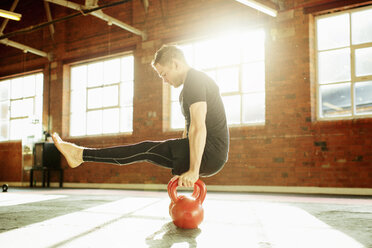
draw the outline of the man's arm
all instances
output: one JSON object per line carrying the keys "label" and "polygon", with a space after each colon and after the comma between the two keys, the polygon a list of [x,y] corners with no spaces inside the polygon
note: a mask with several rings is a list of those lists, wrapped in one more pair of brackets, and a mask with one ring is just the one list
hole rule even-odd
{"label": "man's arm", "polygon": [[201,161],[205,146],[207,133],[205,121],[206,120],[207,106],[206,102],[196,102],[190,106],[190,113],[191,121],[189,131],[189,137],[190,159],[190,167],[189,171],[183,174],[179,178],[179,186],[192,187],[199,177],[199,173]]}

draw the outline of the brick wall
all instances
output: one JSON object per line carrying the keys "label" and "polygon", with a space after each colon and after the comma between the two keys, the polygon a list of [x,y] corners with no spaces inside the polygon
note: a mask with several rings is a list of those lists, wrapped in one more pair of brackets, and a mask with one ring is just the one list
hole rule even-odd
{"label": "brick wall", "polygon": [[[228,163],[219,174],[204,180],[211,185],[316,186],[325,187],[372,187],[372,119],[365,119],[321,122],[316,120],[314,91],[315,75],[313,47],[314,37],[314,16],[304,14],[297,6],[318,2],[313,0],[278,1],[281,10],[277,18],[272,18],[233,1],[222,0],[150,1],[150,6],[146,14],[141,0],[135,0],[104,11],[147,33],[148,39],[143,41],[137,36],[90,16],[79,17],[55,25],[56,33],[52,42],[47,28],[29,34],[17,36],[12,39],[54,54],[54,60],[50,63],[45,59],[0,45],[0,76],[6,76],[35,69],[44,69],[45,76],[44,99],[44,127],[49,122],[51,129],[71,141],[89,147],[102,147],[133,143],[145,140],[157,140],[180,137],[181,132],[165,132],[167,117],[163,111],[162,82],[151,67],[150,62],[155,51],[164,43],[208,36],[211,32],[231,28],[236,25],[265,28],[267,36],[266,47],[266,124],[261,126],[230,128],[231,144]],[[134,134],[68,139],[68,76],[66,64],[125,51],[133,51],[135,58]],[[99,183],[167,183],[171,175],[170,171],[145,163],[123,166],[108,165],[88,163],[76,169],[69,169],[63,159],[66,182]],[[20,142],[5,142],[0,144],[0,181],[20,181]],[[60,17],[74,12],[51,4],[53,17]],[[18,29],[9,25],[4,33]],[[46,20],[41,12],[39,22]],[[33,10],[25,10],[25,16]]]}

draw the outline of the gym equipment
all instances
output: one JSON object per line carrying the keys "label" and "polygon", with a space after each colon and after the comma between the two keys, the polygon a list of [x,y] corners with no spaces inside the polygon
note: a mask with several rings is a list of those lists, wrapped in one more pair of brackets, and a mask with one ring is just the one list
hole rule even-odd
{"label": "gym equipment", "polygon": [[1,192],[7,192],[8,188],[9,188],[8,184],[4,184],[3,183],[2,188],[3,191]]}
{"label": "gym equipment", "polygon": [[169,213],[173,220],[173,223],[178,227],[185,229],[192,229],[197,228],[199,224],[203,221],[204,216],[204,212],[202,204],[206,196],[206,192],[207,192],[205,184],[199,179],[194,185],[194,190],[192,196],[181,195],[177,196],[178,178],[170,180],[168,184],[168,192],[171,202],[169,208]]}

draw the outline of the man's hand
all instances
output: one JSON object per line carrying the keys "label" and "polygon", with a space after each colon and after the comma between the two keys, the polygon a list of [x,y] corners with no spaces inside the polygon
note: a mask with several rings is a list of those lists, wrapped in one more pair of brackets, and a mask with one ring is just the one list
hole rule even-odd
{"label": "man's hand", "polygon": [[178,184],[178,186],[189,187],[193,187],[195,182],[199,179],[199,174],[198,172],[188,171],[179,176],[175,176],[174,178],[178,178],[179,179]]}

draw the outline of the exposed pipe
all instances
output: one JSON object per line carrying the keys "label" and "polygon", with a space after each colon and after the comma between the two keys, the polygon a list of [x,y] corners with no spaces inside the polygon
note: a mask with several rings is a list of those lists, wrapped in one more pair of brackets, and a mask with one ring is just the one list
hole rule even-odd
{"label": "exposed pipe", "polygon": [[84,15],[89,13],[95,11],[105,8],[110,7],[128,2],[131,0],[122,0],[117,2],[111,3],[98,7],[87,10],[82,10],[79,12],[51,21],[42,23],[34,26],[32,26],[2,35],[0,36],[0,40],[15,36],[21,34],[26,33],[37,30],[44,27],[54,23],[65,21],[81,15]]}
{"label": "exposed pipe", "polygon": [[[141,36],[143,40],[146,40],[146,33],[129,25],[125,23],[102,12],[102,10],[99,10],[94,12],[92,11],[88,13],[107,22],[115,25],[119,27],[135,34]],[[44,0],[53,3],[79,11],[84,11],[86,7],[87,6],[77,4],[69,1],[63,0]],[[91,10],[93,9],[88,9]]]}

